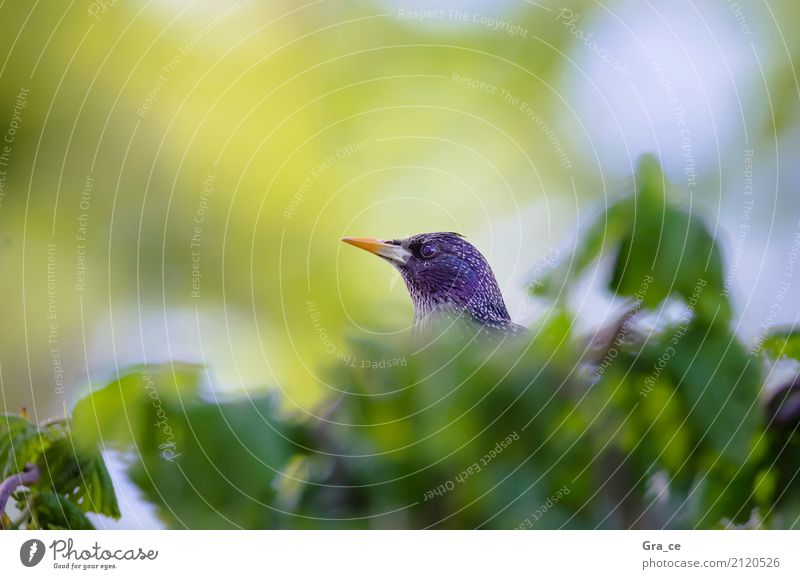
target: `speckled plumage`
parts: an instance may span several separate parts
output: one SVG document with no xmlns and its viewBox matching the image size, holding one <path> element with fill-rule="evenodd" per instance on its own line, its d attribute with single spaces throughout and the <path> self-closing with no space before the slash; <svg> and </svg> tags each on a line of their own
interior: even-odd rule
<svg viewBox="0 0 800 579">
<path fill-rule="evenodd" d="M 485 328 L 509 332 L 518 332 L 524 329 L 512 322 L 493 272 L 482 254 L 459 234 L 447 232 L 418 234 L 404 239 L 390 240 L 385 243 L 399 246 L 410 252 L 406 263 L 391 262 L 400 272 L 414 304 L 414 324 L 417 331 L 438 314 L 449 315 L 455 314 L 466 315 Z M 431 256 L 424 255 L 433 252 Z"/>
</svg>

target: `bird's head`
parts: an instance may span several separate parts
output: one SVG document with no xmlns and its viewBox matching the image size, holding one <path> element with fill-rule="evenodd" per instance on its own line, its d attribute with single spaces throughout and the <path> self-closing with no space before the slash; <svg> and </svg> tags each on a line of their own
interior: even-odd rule
<svg viewBox="0 0 800 579">
<path fill-rule="evenodd" d="M 404 280 L 415 307 L 415 323 L 419 323 L 436 311 L 452 311 L 469 314 L 478 323 L 500 328 L 512 325 L 499 288 L 489 264 L 480 252 L 459 234 L 448 232 L 435 232 L 415 235 L 404 239 L 386 240 L 346 237 L 342 241 L 370 252 L 386 260 L 399 270 Z"/>
</svg>

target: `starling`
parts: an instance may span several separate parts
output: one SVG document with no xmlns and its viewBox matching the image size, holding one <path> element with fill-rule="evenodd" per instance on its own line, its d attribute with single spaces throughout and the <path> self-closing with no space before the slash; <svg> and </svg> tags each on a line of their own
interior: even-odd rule
<svg viewBox="0 0 800 579">
<path fill-rule="evenodd" d="M 428 322 L 441 316 L 464 316 L 489 330 L 513 333 L 524 332 L 524 328 L 512 322 L 493 272 L 483 255 L 459 234 L 450 232 L 421 233 L 404 239 L 388 240 L 348 237 L 341 239 L 346 243 L 370 252 L 386 260 L 398 269 L 405 283 L 414 305 L 414 332 L 420 332 Z"/>
</svg>

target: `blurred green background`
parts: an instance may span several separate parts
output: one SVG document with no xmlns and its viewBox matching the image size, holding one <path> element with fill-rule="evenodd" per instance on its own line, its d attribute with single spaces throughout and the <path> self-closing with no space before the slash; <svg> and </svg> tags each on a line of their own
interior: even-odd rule
<svg viewBox="0 0 800 579">
<path fill-rule="evenodd" d="M 0 168 L 0 271 L 3 276 L 0 387 L 4 412 L 26 407 L 38 419 L 62 412 L 89 388 L 130 365 L 176 359 L 210 366 L 213 392 L 278 389 L 286 412 L 309 413 L 331 390 L 320 372 L 348 358 L 348 336 L 396 334 L 408 328 L 412 309 L 403 286 L 385 264 L 342 247 L 338 237 L 355 234 L 391 238 L 432 230 L 459 230 L 478 246 L 492 263 L 515 320 L 530 324 L 538 312 L 522 291 L 537 262 L 561 251 L 587 209 L 617 196 L 638 155 L 651 150 L 662 162 L 681 199 L 705 216 L 723 249 L 738 310 L 734 328 L 746 343 L 758 334 L 769 311 L 786 254 L 800 225 L 800 168 L 795 161 L 800 132 L 796 68 L 800 39 L 789 28 L 800 16 L 797 2 L 675 2 L 665 6 L 630 1 L 592 2 L 507 1 L 421 2 L 155 1 L 144 4 L 108 1 L 26 2 L 0 3 L 0 148 L 4 161 Z M 614 316 L 609 297 L 588 293 L 575 303 L 575 315 L 590 325 Z M 797 320 L 800 289 L 795 283 L 773 323 Z"/>
</svg>

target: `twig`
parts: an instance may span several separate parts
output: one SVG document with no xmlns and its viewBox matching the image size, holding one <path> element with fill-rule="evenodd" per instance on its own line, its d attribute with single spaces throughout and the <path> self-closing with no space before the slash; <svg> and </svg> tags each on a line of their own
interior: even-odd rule
<svg viewBox="0 0 800 579">
<path fill-rule="evenodd" d="M 624 340 L 632 330 L 631 321 L 640 311 L 640 304 L 635 303 L 632 307 L 625 311 L 612 325 L 599 329 L 594 336 L 589 339 L 585 347 L 584 360 L 594 365 L 600 363 L 604 357 L 618 340 Z"/>
<path fill-rule="evenodd" d="M 43 420 L 39 422 L 39 428 L 45 427 L 52 426 L 60 424 L 66 425 L 68 421 L 68 417 L 64 416 L 55 416 Z"/>
<path fill-rule="evenodd" d="M 12 475 L 0 483 L 0 514 L 5 513 L 6 505 L 11 494 L 14 490 L 20 486 L 30 486 L 38 481 L 41 475 L 39 468 L 35 464 L 27 463 L 22 472 Z"/>
</svg>

